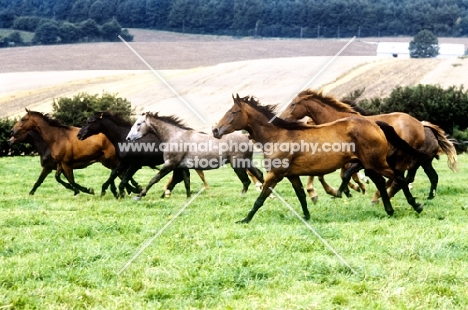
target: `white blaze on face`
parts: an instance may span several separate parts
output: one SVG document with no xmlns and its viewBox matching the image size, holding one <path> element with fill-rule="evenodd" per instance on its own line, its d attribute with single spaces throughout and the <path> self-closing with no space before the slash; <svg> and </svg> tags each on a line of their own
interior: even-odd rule
<svg viewBox="0 0 468 310">
<path fill-rule="evenodd" d="M 146 115 L 142 115 L 138 117 L 127 136 L 127 140 L 129 141 L 133 141 L 138 139 L 142 137 L 144 134 L 142 131 L 142 127 L 143 129 L 146 125 L 145 126 Z"/>
</svg>

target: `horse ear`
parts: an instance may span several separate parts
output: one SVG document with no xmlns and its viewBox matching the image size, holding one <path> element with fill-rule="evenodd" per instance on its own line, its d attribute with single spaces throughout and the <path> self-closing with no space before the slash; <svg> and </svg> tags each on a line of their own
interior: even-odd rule
<svg viewBox="0 0 468 310">
<path fill-rule="evenodd" d="M 238 94 L 237 92 L 236 97 L 233 96 L 233 100 L 235 104 L 239 104 L 240 102 L 240 98 Z"/>
<path fill-rule="evenodd" d="M 102 119 L 103 115 L 104 112 L 101 113 L 99 118 Z"/>
<path fill-rule="evenodd" d="M 25 107 L 25 111 L 29 114 L 30 110 L 26 108 Z"/>
</svg>

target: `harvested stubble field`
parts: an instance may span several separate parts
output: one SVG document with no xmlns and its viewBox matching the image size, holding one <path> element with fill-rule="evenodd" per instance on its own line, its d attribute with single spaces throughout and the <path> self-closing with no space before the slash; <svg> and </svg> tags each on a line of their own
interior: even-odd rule
<svg viewBox="0 0 468 310">
<path fill-rule="evenodd" d="M 184 35 L 144 30 L 131 30 L 135 35 L 135 42 L 129 43 L 180 95 L 202 115 L 208 124 L 200 122 L 193 114 L 124 43 L 102 43 L 1 49 L 2 66 L 0 72 L 0 116 L 19 116 L 26 107 L 50 113 L 53 98 L 72 96 L 80 92 L 99 94 L 105 91 L 118 94 L 130 100 L 137 111 L 159 111 L 165 114 L 177 114 L 195 128 L 208 130 L 231 104 L 231 94 L 254 95 L 266 104 L 286 102 L 305 86 L 324 90 L 328 93 L 340 97 L 358 88 L 366 87 L 365 97 L 388 95 L 395 86 L 414 85 L 418 83 L 439 84 L 445 86 L 467 84 L 468 77 L 465 73 L 467 64 L 466 59 L 415 60 L 401 59 L 380 59 L 375 56 L 377 38 L 357 39 L 344 50 L 324 71 L 321 70 L 350 39 L 333 40 L 238 39 L 227 37 Z M 468 43 L 468 39 L 441 39 L 442 42 Z"/>
<path fill-rule="evenodd" d="M 319 202 L 315 205 L 309 204 L 312 216 L 310 223 L 359 274 L 352 274 L 288 209 L 279 199 L 269 199 L 248 226 L 233 223 L 245 216 L 258 194 L 252 187 L 245 197 L 239 198 L 241 185 L 228 167 L 205 173 L 212 188 L 201 193 L 178 218 L 173 218 L 187 202 L 182 185 L 178 186 L 170 199 L 160 199 L 161 185 L 155 185 L 144 200 L 136 202 L 129 197 L 116 201 L 109 193 L 102 197 L 81 194 L 75 197 L 49 176 L 33 197 L 27 194 L 40 172 L 39 159 L 34 157 L 0 158 L 0 309 L 354 309 L 462 309 L 468 304 L 467 281 L 468 234 L 467 155 L 459 156 L 459 173 L 448 171 L 444 156 L 434 164 L 440 176 L 438 194 L 434 200 L 425 200 L 430 185 L 424 173 L 419 171 L 412 192 L 426 207 L 418 216 L 399 193 L 392 201 L 396 212 L 394 218 L 388 218 L 381 205 L 372 206 L 369 202 L 374 186 L 364 195 L 354 193 L 352 198 L 330 200 L 319 186 Z M 134 29 L 136 43 L 130 43 L 176 90 L 209 121 L 204 125 L 157 79 L 123 43 L 108 43 L 4 49 L 0 50 L 3 63 L 0 69 L 0 116 L 21 115 L 25 107 L 49 112 L 53 98 L 73 95 L 79 92 L 114 92 L 129 99 L 138 111 L 148 110 L 177 115 L 194 127 L 208 129 L 232 104 L 231 93 L 256 95 L 265 104 L 286 102 L 318 73 L 347 40 L 278 40 L 240 39 L 172 34 Z M 375 58 L 375 39 L 356 41 L 309 85 L 339 96 L 366 85 L 367 96 L 388 94 L 394 86 L 421 83 L 448 85 L 467 84 L 466 60 L 404 60 Z M 97 190 L 110 172 L 97 164 L 76 172 L 77 182 Z M 175 220 L 121 275 L 117 274 L 129 259 L 170 220 Z M 298 213 L 300 208 L 293 190 L 286 180 L 275 189 Z M 144 186 L 156 172 L 147 168 L 137 172 L 136 179 Z M 192 172 L 193 194 L 201 188 L 198 177 Z M 339 185 L 338 173 L 326 176 L 331 185 Z"/>
</svg>

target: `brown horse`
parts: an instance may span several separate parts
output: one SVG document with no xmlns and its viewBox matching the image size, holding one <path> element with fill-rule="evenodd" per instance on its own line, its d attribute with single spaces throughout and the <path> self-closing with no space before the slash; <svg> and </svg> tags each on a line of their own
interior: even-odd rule
<svg viewBox="0 0 468 310">
<path fill-rule="evenodd" d="M 86 141 L 80 141 L 77 137 L 80 128 L 63 125 L 61 122 L 39 112 L 26 110 L 27 113 L 14 125 L 11 132 L 12 136 L 11 141 L 14 141 L 16 137 L 22 136 L 27 132 L 32 130 L 37 132 L 49 147 L 53 159 L 57 164 L 57 175 L 63 172 L 76 196 L 81 191 L 87 193 L 94 194 L 93 190 L 84 187 L 76 183 L 74 179 L 73 168 L 86 166 L 97 161 L 102 163 L 106 167 L 110 169 L 117 167 L 119 161 L 116 155 L 114 147 L 108 139 L 103 134 L 97 135 Z"/>
<path fill-rule="evenodd" d="M 37 189 L 38 189 L 45 179 L 52 171 L 57 169 L 57 164 L 52 157 L 50 149 L 48 146 L 37 132 L 33 130 L 25 132 L 22 136 L 11 137 L 9 141 L 10 144 L 19 143 L 29 143 L 33 145 L 34 150 L 38 153 L 40 158 L 40 162 L 42 169 L 40 174 L 37 180 L 34 184 L 33 187 L 29 193 L 29 195 L 34 195 Z M 60 177 L 60 173 L 57 173 L 55 176 L 57 182 L 61 184 L 66 188 L 73 190 L 69 183 L 63 181 Z M 84 168 L 93 163 L 94 161 L 87 163 L 83 163 L 79 166 L 74 165 L 73 169 L 79 169 Z"/>
<path fill-rule="evenodd" d="M 438 175 L 432 165 L 432 160 L 441 152 L 445 153 L 448 157 L 448 165 L 454 171 L 456 171 L 456 162 L 457 158 L 456 151 L 452 143 L 446 137 L 442 129 L 435 125 L 428 122 L 421 122 L 406 113 L 395 112 L 395 113 L 365 116 L 360 114 L 356 109 L 349 104 L 340 101 L 330 96 L 324 96 L 321 92 L 317 92 L 312 90 L 307 90 L 300 93 L 279 116 L 287 120 L 296 120 L 308 116 L 317 124 L 322 124 L 338 120 L 339 119 L 352 116 L 364 118 L 374 121 L 381 121 L 386 123 L 393 127 L 398 135 L 410 145 L 414 148 L 429 155 L 424 158 L 416 158 L 399 150 L 395 150 L 396 156 L 396 169 L 403 171 L 408 170 L 407 181 L 409 183 L 413 182 L 418 168 L 422 166 L 430 180 L 431 186 L 428 199 L 434 198 L 435 193 L 438 181 Z M 400 188 L 397 182 L 392 182 L 389 192 L 391 198 Z M 379 193 L 373 197 L 373 202 L 377 202 Z"/>
<path fill-rule="evenodd" d="M 357 162 L 365 168 L 367 174 L 382 192 L 382 198 L 386 212 L 391 216 L 394 212 L 385 188 L 385 181 L 382 175 L 401 183 L 408 202 L 417 212 L 422 212 L 422 206 L 414 200 L 401 173 L 391 168 L 387 161 L 387 156 L 390 151 L 389 140 L 393 143 L 407 147 L 390 126 L 381 122 L 376 123 L 362 118 L 347 118 L 323 125 L 310 126 L 295 122 L 288 122 L 275 117 L 274 106 L 262 106 L 252 97 L 241 97 L 233 97 L 234 104 L 213 129 L 213 135 L 218 138 L 237 130 L 247 130 L 251 138 L 264 146 L 264 152 L 265 160 L 276 165 L 271 164 L 261 193 L 255 202 L 252 209 L 242 223 L 249 223 L 277 183 L 285 177 L 289 179 L 301 204 L 305 219 L 309 219 L 310 215 L 307 206 L 306 195 L 299 177 L 303 175 L 322 175 L 330 173 L 350 162 Z M 326 152 L 329 145 L 334 144 L 342 147 L 332 152 Z M 267 145 L 280 145 L 271 152 L 265 152 Z M 350 174 L 345 174 L 342 185 L 349 181 Z M 298 142 L 302 146 L 297 149 Z M 317 146 L 322 150 L 317 152 Z"/>
</svg>

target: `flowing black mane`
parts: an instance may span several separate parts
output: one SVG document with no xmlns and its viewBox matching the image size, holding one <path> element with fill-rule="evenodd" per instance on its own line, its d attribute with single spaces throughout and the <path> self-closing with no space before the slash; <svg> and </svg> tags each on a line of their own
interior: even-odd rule
<svg viewBox="0 0 468 310">
<path fill-rule="evenodd" d="M 148 115 L 154 118 L 173 125 L 185 130 L 193 130 L 193 128 L 187 126 L 181 119 L 174 115 L 168 116 L 159 116 L 157 112 L 155 113 L 148 112 L 147 115 Z"/>
<path fill-rule="evenodd" d="M 107 111 L 105 112 L 95 112 L 94 117 L 98 119 L 103 117 L 107 118 L 113 122 L 118 126 L 127 127 L 127 128 L 131 128 L 133 124 L 128 120 L 124 118 L 124 116 L 118 113 L 115 113 Z"/>
<path fill-rule="evenodd" d="M 67 126 L 57 119 L 53 118 L 48 114 L 44 114 L 40 112 L 34 111 L 28 111 L 29 114 L 38 116 L 44 119 L 48 124 L 52 126 L 57 127 L 68 129 L 71 127 L 69 126 Z"/>
<path fill-rule="evenodd" d="M 273 119 L 272 124 L 279 127 L 287 129 L 297 129 L 310 128 L 310 125 L 307 125 L 301 122 L 293 122 L 287 121 L 278 117 L 276 113 L 277 105 L 261 105 L 255 97 L 251 96 L 247 96 L 241 99 L 241 100 L 246 103 L 253 108 L 264 115 L 269 119 Z"/>
</svg>

